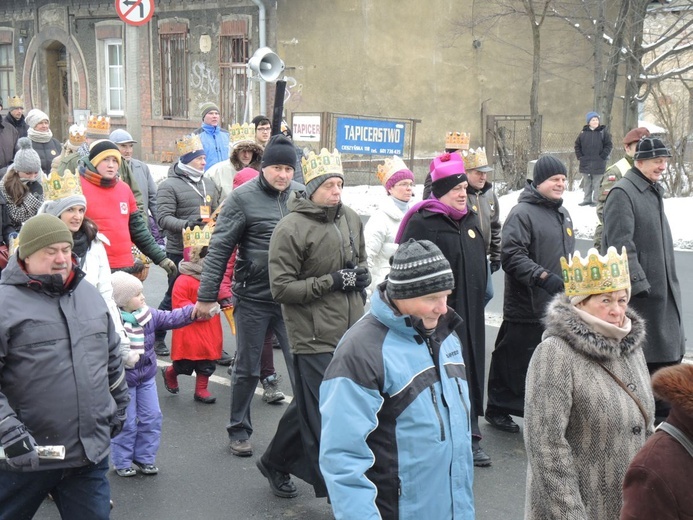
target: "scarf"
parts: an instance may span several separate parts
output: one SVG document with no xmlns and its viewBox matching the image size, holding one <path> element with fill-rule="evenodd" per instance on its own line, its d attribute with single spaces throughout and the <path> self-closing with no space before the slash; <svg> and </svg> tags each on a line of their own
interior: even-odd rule
<svg viewBox="0 0 693 520">
<path fill-rule="evenodd" d="M 121 309 L 121 315 L 123 319 L 124 328 L 130 341 L 130 346 L 131 350 L 144 350 L 145 346 L 145 337 L 144 326 L 153 318 L 149 307 L 145 305 L 141 308 L 136 310 L 131 313 Z"/>
<path fill-rule="evenodd" d="M 115 186 L 118 181 L 118 176 L 116 176 L 111 179 L 106 179 L 96 172 L 96 168 L 91 163 L 88 158 L 85 157 L 81 159 L 83 165 L 78 168 L 80 175 L 93 185 L 106 188 L 111 188 Z"/>
<path fill-rule="evenodd" d="M 399 244 L 407 224 L 410 219 L 413 215 L 421 210 L 425 209 L 432 212 L 446 215 L 454 221 L 458 222 L 467 214 L 468 210 L 466 206 L 462 211 L 458 210 L 439 201 L 435 196 L 431 195 L 431 198 L 419 202 L 409 209 L 402 220 L 395 238 L 395 243 Z"/>
<path fill-rule="evenodd" d="M 200 281 L 203 267 L 202 262 L 199 263 L 187 261 L 181 261 L 179 264 L 179 273 L 182 274 L 188 275 Z"/>
<path fill-rule="evenodd" d="M 178 169 L 188 177 L 192 181 L 196 183 L 200 181 L 204 173 L 203 171 L 194 168 L 190 166 L 179 161 L 177 165 Z"/>
<path fill-rule="evenodd" d="M 612 338 L 621 341 L 630 333 L 632 324 L 630 319 L 626 315 L 622 328 L 602 320 L 591 314 L 575 307 L 575 311 L 580 318 L 596 332 L 608 338 Z"/>
<path fill-rule="evenodd" d="M 53 135 L 51 130 L 43 131 L 38 131 L 30 127 L 27 134 L 31 141 L 39 143 L 47 143 L 52 140 Z"/>
<path fill-rule="evenodd" d="M 81 260 L 83 260 L 88 250 L 90 245 L 86 234 L 81 229 L 73 233 L 73 246 L 72 250 L 75 255 Z"/>
</svg>

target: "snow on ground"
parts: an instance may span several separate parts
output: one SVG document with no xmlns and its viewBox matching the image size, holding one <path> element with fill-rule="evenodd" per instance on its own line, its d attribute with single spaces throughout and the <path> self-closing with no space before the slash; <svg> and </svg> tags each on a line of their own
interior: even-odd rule
<svg viewBox="0 0 693 520">
<path fill-rule="evenodd" d="M 693 214 L 693 197 L 685 198 L 672 198 L 664 200 L 665 210 L 672 232 L 675 248 L 681 250 L 693 250 L 693 222 L 687 221 Z M 583 194 L 581 190 L 564 192 L 564 206 L 568 209 L 574 224 L 574 230 L 576 238 L 592 240 L 597 223 L 596 208 L 588 206 L 577 206 L 583 200 Z M 361 215 L 370 215 L 374 213 L 382 201 L 387 195 L 382 185 L 368 186 L 368 185 L 345 187 L 343 194 L 343 202 Z M 516 191 L 499 198 L 501 223 L 503 222 L 511 208 L 516 204 L 520 191 Z M 150 169 L 154 178 L 157 183 L 166 178 L 170 165 L 149 164 Z M 420 184 L 415 187 L 415 201 L 420 201 L 424 186 Z"/>
</svg>

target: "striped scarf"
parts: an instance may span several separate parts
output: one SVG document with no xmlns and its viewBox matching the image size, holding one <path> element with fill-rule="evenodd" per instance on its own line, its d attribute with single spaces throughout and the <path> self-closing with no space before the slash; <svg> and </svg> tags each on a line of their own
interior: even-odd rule
<svg viewBox="0 0 693 520">
<path fill-rule="evenodd" d="M 108 188 L 114 187 L 118 181 L 118 176 L 116 176 L 111 179 L 104 179 L 100 174 L 96 172 L 96 168 L 92 164 L 86 156 L 81 159 L 81 164 L 78 168 L 80 175 L 93 185 Z"/>
<path fill-rule="evenodd" d="M 124 324 L 124 328 L 130 341 L 130 346 L 131 350 L 144 350 L 145 346 L 145 339 L 144 326 L 153 318 L 149 307 L 145 305 L 145 306 L 130 313 L 121 309 L 121 314 Z"/>
</svg>

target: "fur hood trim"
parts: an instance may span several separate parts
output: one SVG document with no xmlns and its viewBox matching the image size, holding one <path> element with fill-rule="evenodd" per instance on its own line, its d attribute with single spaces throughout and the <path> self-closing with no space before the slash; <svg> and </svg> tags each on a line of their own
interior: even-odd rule
<svg viewBox="0 0 693 520">
<path fill-rule="evenodd" d="M 652 384 L 655 395 L 664 400 L 681 409 L 688 417 L 693 417 L 693 365 L 685 363 L 684 363 L 660 369 L 652 376 Z"/>
<path fill-rule="evenodd" d="M 626 310 L 626 314 L 631 320 L 631 330 L 626 337 L 619 341 L 596 332 L 586 323 L 579 316 L 564 294 L 559 294 L 549 303 L 544 321 L 546 328 L 543 337 L 556 336 L 567 342 L 570 347 L 584 355 L 599 361 L 603 361 L 628 356 L 636 350 L 641 348 L 645 338 L 645 323 L 636 312 L 631 309 Z"/>
</svg>

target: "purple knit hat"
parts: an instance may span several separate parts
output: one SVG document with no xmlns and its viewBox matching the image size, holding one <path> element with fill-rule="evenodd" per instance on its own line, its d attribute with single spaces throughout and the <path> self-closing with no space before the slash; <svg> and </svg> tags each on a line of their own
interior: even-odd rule
<svg viewBox="0 0 693 520">
<path fill-rule="evenodd" d="M 389 191 L 393 187 L 399 182 L 403 180 L 407 180 L 414 181 L 414 176 L 412 172 L 408 169 L 404 169 L 396 172 L 386 181 L 385 186 L 386 191 Z"/>
</svg>

